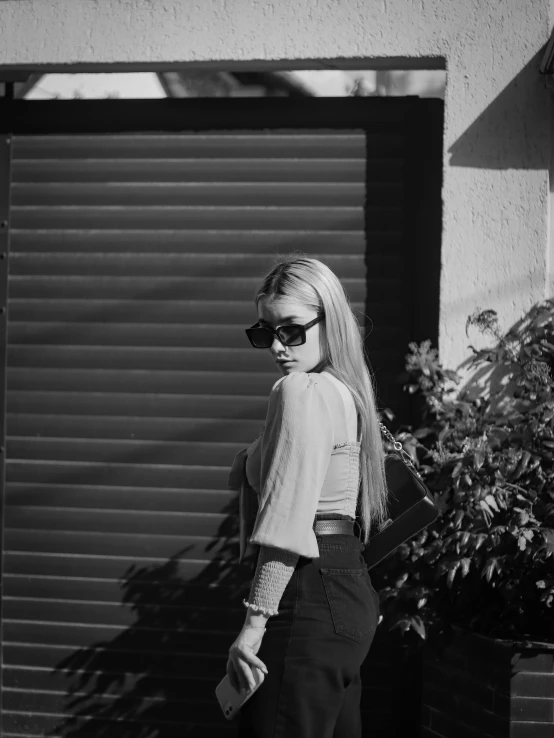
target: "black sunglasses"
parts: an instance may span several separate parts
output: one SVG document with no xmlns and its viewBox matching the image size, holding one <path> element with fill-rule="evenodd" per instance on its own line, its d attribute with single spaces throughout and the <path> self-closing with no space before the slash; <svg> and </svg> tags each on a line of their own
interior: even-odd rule
<svg viewBox="0 0 554 738">
<path fill-rule="evenodd" d="M 245 331 L 253 347 L 263 349 L 271 347 L 274 340 L 273 336 L 276 335 L 281 343 L 286 346 L 296 346 L 303 345 L 306 340 L 306 330 L 324 319 L 325 315 L 321 315 L 304 325 L 291 324 L 274 329 L 270 327 L 262 327 L 258 323 Z"/>
</svg>

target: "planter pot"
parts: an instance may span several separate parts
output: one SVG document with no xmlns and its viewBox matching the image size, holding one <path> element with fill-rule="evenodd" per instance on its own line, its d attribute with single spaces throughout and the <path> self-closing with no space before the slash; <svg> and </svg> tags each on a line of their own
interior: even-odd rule
<svg viewBox="0 0 554 738">
<path fill-rule="evenodd" d="M 554 644 L 547 643 L 506 641 L 460 631 L 450 644 L 439 651 L 427 646 L 423 659 L 421 738 L 554 738 Z"/>
</svg>

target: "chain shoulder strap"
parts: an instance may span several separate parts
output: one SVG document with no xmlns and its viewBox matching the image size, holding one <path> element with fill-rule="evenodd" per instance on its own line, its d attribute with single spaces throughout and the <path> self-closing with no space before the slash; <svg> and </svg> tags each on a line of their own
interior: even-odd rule
<svg viewBox="0 0 554 738">
<path fill-rule="evenodd" d="M 401 457 L 404 462 L 421 478 L 419 473 L 416 468 L 410 456 L 404 449 L 401 443 L 395 439 L 391 432 L 390 432 L 382 422 L 378 422 L 383 436 L 389 441 L 393 444 L 394 449 Z"/>
</svg>

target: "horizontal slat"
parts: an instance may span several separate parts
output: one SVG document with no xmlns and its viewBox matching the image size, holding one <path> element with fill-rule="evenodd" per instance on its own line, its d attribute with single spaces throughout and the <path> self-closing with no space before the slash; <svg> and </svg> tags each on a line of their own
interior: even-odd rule
<svg viewBox="0 0 554 738">
<path fill-rule="evenodd" d="M 23 324 L 11 323 L 9 333 L 11 344 L 8 349 L 8 367 L 46 367 L 104 369 L 142 369 L 176 371 L 203 371 L 225 366 L 227 372 L 268 372 L 276 382 L 280 375 L 268 351 L 255 351 L 248 343 L 243 326 L 238 332 L 218 330 L 206 331 L 208 335 L 205 348 L 179 348 L 175 346 L 125 346 L 125 339 L 117 346 L 116 331 L 106 330 L 108 341 L 95 331 L 91 334 L 84 324 L 80 334 L 76 323 L 68 323 L 55 326 L 47 323 Z M 127 334 L 120 325 L 122 335 L 129 341 L 135 335 L 137 343 L 148 342 L 135 326 L 128 326 L 132 329 Z M 234 348 L 240 343 L 246 344 L 248 348 Z M 193 343 L 187 330 L 188 340 L 180 344 Z M 210 335 L 218 339 L 212 343 L 208 340 Z M 167 326 L 159 326 L 167 336 Z M 95 345 L 95 337 L 101 343 L 110 345 Z M 197 335 L 200 343 L 201 331 L 197 330 Z M 227 340 L 218 340 L 224 334 Z M 93 346 L 84 346 L 85 340 Z M 154 325 L 148 329 L 154 333 Z M 37 346 L 35 341 L 44 343 Z M 66 345 L 59 345 L 60 340 Z"/>
<path fill-rule="evenodd" d="M 210 735 L 219 738 L 233 738 L 236 734 L 236 726 L 231 726 L 224 718 L 219 709 L 214 710 L 213 704 L 209 707 L 203 703 L 192 705 L 191 712 L 193 719 L 188 718 L 186 707 L 188 703 L 175 702 L 175 709 L 171 711 L 163 704 L 156 710 L 149 709 L 147 716 L 137 717 L 137 701 L 134 697 L 130 707 L 123 704 L 122 709 L 125 713 L 125 717 L 121 717 L 119 708 L 115 710 L 113 715 L 104 716 L 105 712 L 99 715 L 97 709 L 92 708 L 93 715 L 76 716 L 71 713 L 54 712 L 50 713 L 37 707 L 32 710 L 26 708 L 21 710 L 8 709 L 4 711 L 2 738 L 16 737 L 21 738 L 40 738 L 45 735 L 54 738 L 61 738 L 68 734 L 68 728 L 75 735 L 91 738 L 99 736 L 125 736 L 146 735 L 145 730 L 149 731 L 148 735 L 162 735 L 175 736 L 186 732 L 187 738 L 205 738 Z M 225 664 L 220 669 L 219 676 L 214 669 L 212 676 L 215 685 L 224 671 Z M 194 664 L 186 664 L 185 668 L 194 670 Z"/>
<path fill-rule="evenodd" d="M 95 603 L 5 598 L 3 610 L 3 636 L 5 642 L 19 642 L 52 645 L 64 645 L 87 646 L 102 640 L 113 640 L 123 628 L 132 626 L 135 646 L 146 651 L 162 650 L 164 640 L 170 639 L 173 648 L 190 653 L 223 652 L 229 648 L 229 635 L 221 632 L 225 624 L 221 618 L 221 610 L 201 606 L 153 608 L 150 614 L 144 613 L 142 620 L 137 623 L 137 617 L 131 608 L 120 603 Z M 240 628 L 240 614 L 244 622 L 244 611 L 236 608 L 237 612 L 228 614 Z M 183 629 L 179 634 L 179 624 Z M 213 644 L 210 649 L 210 638 Z"/>
<path fill-rule="evenodd" d="M 347 131 L 327 133 L 320 131 L 260 132 L 204 133 L 200 132 L 175 134 L 115 135 L 34 136 L 16 137 L 14 142 L 13 157 L 16 162 L 22 159 L 50 159 L 53 154 L 58 158 L 98 158 L 152 158 L 169 157 L 181 159 L 185 158 L 278 158 L 295 156 L 301 158 L 319 158 L 328 156 L 335 158 L 364 158 L 367 144 L 376 148 L 401 150 L 405 137 L 399 133 L 366 133 L 360 129 Z"/>
<path fill-rule="evenodd" d="M 196 673 L 199 679 L 214 678 L 220 680 L 225 671 L 225 666 L 228 654 L 204 654 L 200 657 L 182 652 L 173 652 L 166 650 L 164 654 L 155 653 L 156 661 L 151 660 L 152 665 L 157 665 L 159 673 L 176 674 Z M 61 663 L 75 656 L 75 648 L 70 645 L 11 644 L 7 643 L 3 648 L 5 666 L 33 667 L 55 669 L 59 668 Z M 111 661 L 114 668 L 114 673 L 118 673 L 127 667 L 131 673 L 136 672 L 137 666 L 136 656 L 131 662 L 130 655 L 121 650 L 116 650 L 115 645 L 111 651 L 113 657 Z M 103 647 L 99 645 L 90 647 L 89 655 L 96 660 L 102 655 Z"/>
<path fill-rule="evenodd" d="M 365 187 L 363 183 L 212 183 L 120 183 L 109 182 L 105 183 L 15 183 L 12 187 L 12 206 L 69 206 L 73 205 L 96 206 L 193 206 L 297 206 L 363 206 L 365 199 L 372 205 L 396 205 L 403 197 L 403 186 L 395 183 Z"/>
<path fill-rule="evenodd" d="M 85 390 L 90 392 L 139 393 L 157 393 L 183 395 L 199 394 L 210 395 L 246 395 L 250 393 L 258 395 L 269 395 L 274 384 L 278 378 L 274 373 L 266 372 L 262 373 L 225 371 L 171 371 L 84 369 L 31 369 L 15 367 L 8 370 L 8 392 L 30 390 L 79 392 Z"/>
<path fill-rule="evenodd" d="M 111 276 L 168 277 L 244 279 L 251 278 L 260 281 L 273 265 L 274 260 L 266 255 L 238 254 L 234 255 L 170 254 L 157 254 L 153 243 L 151 254 L 133 254 L 49 253 L 15 254 L 10 260 L 10 276 L 30 275 Z M 398 279 L 398 273 L 403 267 L 402 259 L 396 255 L 383 254 L 370 261 L 366 266 L 363 254 L 355 255 L 341 255 L 325 256 L 321 260 L 330 267 L 340 279 L 359 279 L 365 277 L 366 269 L 370 270 L 368 290 L 378 281 L 372 270 L 378 271 L 381 278 Z"/>
<path fill-rule="evenodd" d="M 154 734 L 177 736 L 180 732 L 188 736 L 190 723 L 204 722 L 217 716 L 209 713 L 214 712 L 214 683 L 210 694 L 206 689 L 204 700 L 198 698 L 194 701 L 188 693 L 179 695 L 180 689 L 176 690 L 172 697 L 157 694 L 152 684 L 151 695 L 140 694 L 139 701 L 144 720 L 134 724 L 137 735 L 144 735 L 148 725 Z M 80 726 L 79 735 L 94 736 L 109 735 L 100 728 L 104 722 L 99 716 L 112 717 L 113 727 L 117 732 L 112 735 L 127 736 L 133 735 L 130 727 L 133 723 L 121 722 L 121 716 L 138 718 L 136 694 L 111 696 L 94 693 L 93 706 L 89 708 L 93 723 Z M 68 709 L 68 694 L 62 692 L 6 689 L 3 693 L 3 702 L 8 713 L 13 710 L 22 712 L 58 715 L 66 712 L 69 718 L 74 710 Z M 72 699 L 92 699 L 86 690 L 72 695 Z M 72 732 L 79 723 L 79 719 L 71 718 Z M 51 736 L 52 732 L 43 735 Z"/>
<path fill-rule="evenodd" d="M 213 514 L 228 514 L 236 512 L 238 508 L 237 492 L 230 490 L 146 488 L 97 486 L 72 484 L 18 483 L 9 483 L 6 490 L 6 506 L 30 506 L 67 507 L 84 509 L 123 510 L 185 513 L 190 512 Z"/>
<path fill-rule="evenodd" d="M 364 211 L 362 207 L 246 207 L 240 206 L 226 207 L 172 206 L 158 207 L 106 206 L 102 207 L 70 206 L 51 207 L 30 206 L 26 207 L 12 207 L 11 212 L 11 222 L 15 228 L 96 228 L 103 227 L 109 229 L 129 227 L 155 231 L 159 228 L 180 229 L 218 228 L 243 230 L 248 227 L 255 229 L 290 230 L 308 229 L 350 231 L 362 230 L 364 226 Z M 396 230 L 404 212 L 396 207 L 376 208 L 368 207 L 365 214 L 372 227 L 386 230 L 394 222 Z"/>
<path fill-rule="evenodd" d="M 257 319 L 257 315 L 254 300 L 232 301 L 202 299 L 198 300 L 124 300 L 120 299 L 102 300 L 94 298 L 84 299 L 31 298 L 17 299 L 11 292 L 8 318 L 10 328 L 17 321 L 56 321 L 81 323 L 100 321 L 115 324 L 119 323 L 198 324 L 211 324 L 251 326 Z M 401 317 L 402 313 L 401 305 L 394 302 L 387 303 L 386 311 L 392 320 Z M 363 302 L 353 301 L 352 306 L 361 325 L 364 321 L 363 313 L 365 311 Z M 378 309 L 379 305 L 376 301 L 369 304 Z"/>
<path fill-rule="evenodd" d="M 5 643 L 34 643 L 38 646 L 71 646 L 84 648 L 92 646 L 101 641 L 127 643 L 127 649 L 137 652 L 163 652 L 170 642 L 172 650 L 190 654 L 225 653 L 234 637 L 222 631 L 221 609 L 226 604 L 222 595 L 218 608 L 205 608 L 200 602 L 197 607 L 157 607 L 152 602 L 150 619 L 146 614 L 137 625 L 133 611 L 119 603 L 76 602 L 26 599 L 14 600 L 6 597 L 3 629 Z M 244 608 L 226 608 L 229 620 L 224 625 L 230 630 L 239 631 L 244 621 Z"/>
<path fill-rule="evenodd" d="M 136 463 L 97 463 L 26 461 L 8 460 L 6 467 L 6 481 L 11 482 L 34 482 L 56 484 L 86 483 L 92 485 L 152 487 L 211 489 L 227 489 L 229 467 L 205 466 L 156 465 Z"/>
<path fill-rule="evenodd" d="M 9 366 L 34 367 L 56 366 L 65 367 L 160 369 L 179 371 L 216 368 L 225 365 L 227 372 L 272 372 L 277 375 L 277 368 L 268 351 L 253 350 L 244 331 L 257 320 L 254 313 L 249 323 L 237 326 L 227 325 L 137 323 L 123 324 L 113 322 L 79 323 L 18 322 L 10 321 L 8 329 L 9 355 Z M 369 332 L 372 348 L 395 346 L 401 329 L 392 325 L 374 324 L 372 331 L 361 328 L 362 336 Z"/>
<path fill-rule="evenodd" d="M 220 396 L 190 396 L 100 393 L 86 392 L 50 392 L 32 391 L 20 392 L 13 390 L 8 394 L 7 405 L 9 413 L 22 413 L 108 416 L 137 416 L 165 418 L 169 417 L 176 418 L 180 417 L 264 420 L 267 412 L 268 397 L 238 396 L 234 397 Z"/>
<path fill-rule="evenodd" d="M 241 601 L 240 589 L 237 585 L 240 574 L 238 570 L 230 579 L 227 585 L 209 586 L 214 584 L 207 581 L 202 585 L 189 584 L 178 577 L 168 577 L 169 565 L 161 569 L 159 579 L 154 580 L 153 573 L 149 571 L 141 578 L 136 574 L 127 578 L 131 585 L 139 590 L 141 605 L 145 607 L 158 605 L 169 618 L 173 607 L 179 607 L 185 616 L 201 609 L 207 612 L 214 610 L 220 614 L 220 609 L 223 603 L 227 604 L 230 613 L 236 611 L 244 617 L 244 610 Z M 56 601 L 110 603 L 122 606 L 122 590 L 121 581 L 117 579 L 58 578 L 46 576 L 26 576 L 6 575 L 4 582 L 4 594 L 12 603 L 21 598 L 29 598 L 32 592 L 33 602 Z M 206 630 L 205 624 L 201 621 L 189 626 L 198 630 Z M 40 610 L 37 617 L 32 618 L 24 611 L 21 619 L 26 620 L 32 619 L 41 620 Z M 221 619 L 215 623 L 214 630 L 221 631 L 222 627 Z M 249 581 L 244 581 L 242 589 L 248 589 Z M 89 622 L 88 618 L 83 622 Z"/>
<path fill-rule="evenodd" d="M 19 460 L 78 461 L 108 463 L 127 463 L 183 465 L 230 466 L 235 454 L 244 446 L 239 443 L 181 442 L 170 442 L 122 440 L 101 440 L 64 438 L 58 439 L 26 438 L 17 437 L 8 439 L 7 455 L 8 461 Z"/>
<path fill-rule="evenodd" d="M 70 554 L 76 557 L 80 555 L 93 555 L 133 557 L 138 556 L 170 559 L 178 554 L 185 558 L 206 560 L 212 558 L 214 539 L 210 537 L 147 535 L 112 533 L 32 530 L 28 529 L 8 529 L 4 533 L 4 545 L 6 551 L 55 553 L 56 554 Z"/>
<path fill-rule="evenodd" d="M 196 278 L 96 277 L 14 277 L 10 281 L 10 297 L 17 299 L 32 298 L 80 299 L 84 300 L 101 298 L 110 299 L 157 300 L 165 298 L 169 300 L 210 300 L 216 295 L 220 301 L 244 300 L 249 297 L 253 300 L 260 283 L 260 279 L 248 278 Z M 366 294 L 364 279 L 345 279 L 341 282 L 353 301 L 361 302 Z M 385 280 L 374 291 L 384 299 L 400 298 L 398 281 Z M 373 293 L 372 298 L 377 300 L 377 295 Z"/>
<path fill-rule="evenodd" d="M 46 576 L 85 579 L 121 579 L 128 576 L 131 569 L 139 567 L 155 572 L 150 574 L 151 578 L 166 580 L 168 575 L 172 578 L 178 578 L 184 582 L 206 581 L 212 556 L 195 559 L 184 559 L 183 554 L 173 556 L 169 563 L 164 557 L 146 556 L 144 554 L 112 556 L 101 554 L 76 557 L 69 553 L 44 553 L 28 551 L 18 552 L 6 551 L 4 557 L 4 573 L 26 577 L 33 576 Z"/>
<path fill-rule="evenodd" d="M 243 446 L 248 445 L 261 432 L 262 421 L 189 418 L 116 417 L 73 415 L 27 415 L 7 414 L 7 432 L 8 438 L 15 436 L 35 436 L 45 438 L 88 438 L 168 441 L 179 441 L 239 443 Z"/>
<path fill-rule="evenodd" d="M 71 675 L 40 668 L 24 668 L 10 667 L 5 669 L 3 675 L 5 688 L 16 688 L 28 691 L 35 690 L 57 691 L 66 693 L 72 681 Z M 189 699 L 213 699 L 214 683 L 208 679 L 199 679 L 194 675 L 181 675 L 175 673 L 170 675 L 164 674 L 164 684 L 172 684 L 174 690 L 187 695 Z M 113 675 L 113 679 L 107 679 L 103 694 L 109 694 L 120 695 L 136 687 L 138 681 L 145 676 L 139 674 L 121 673 L 119 679 L 116 672 L 108 672 Z M 148 679 L 148 683 L 152 688 L 153 693 L 155 693 L 155 683 L 161 678 L 157 675 Z"/>
<path fill-rule="evenodd" d="M 4 722 L 6 729 L 2 731 L 2 738 L 43 738 L 46 734 L 50 738 L 64 738 L 67 732 L 63 725 L 63 714 L 52 716 L 36 712 L 18 712 L 6 710 Z M 96 717 L 92 723 L 87 718 L 71 718 L 71 732 L 79 731 L 79 735 L 88 738 L 95 738 L 100 735 L 108 736 L 115 726 L 118 738 L 126 734 L 130 736 L 143 731 L 143 721 L 139 723 L 118 719 L 114 723 Z M 186 730 L 187 738 L 206 738 L 207 734 L 219 738 L 236 738 L 236 726 L 226 720 L 227 725 L 220 725 L 217 713 L 209 712 L 208 723 L 199 720 L 197 723 L 183 722 L 183 709 L 181 708 L 181 722 L 174 728 L 179 731 Z M 159 732 L 159 725 L 155 724 L 155 732 Z M 213 680 L 217 679 L 217 675 L 213 674 Z M 174 723 L 168 723 L 170 728 Z M 165 723 L 162 727 L 167 730 Z"/>
<path fill-rule="evenodd" d="M 236 734 L 236 727 L 229 725 L 223 725 L 220 729 L 219 725 L 208 725 L 201 723 L 191 726 L 188 722 L 186 726 L 188 738 L 205 738 L 207 732 L 212 727 L 217 733 L 217 738 L 235 738 Z M 3 731 L 3 738 L 41 738 L 44 734 L 44 725 L 36 728 L 41 733 L 32 733 L 20 732 L 16 733 Z M 58 724 L 59 732 L 54 727 L 48 734 L 49 738 L 64 738 L 62 730 Z M 22 713 L 9 713 L 11 717 L 12 721 L 17 719 Z M 25 721 L 28 715 L 25 712 Z M 15 727 L 19 728 L 18 721 Z M 81 735 L 86 735 L 82 731 Z"/>
<path fill-rule="evenodd" d="M 204 254 L 207 259 L 211 254 L 239 256 L 245 254 L 272 259 L 276 259 L 279 252 L 301 250 L 324 259 L 336 259 L 336 255 L 363 254 L 366 247 L 365 234 L 360 231 L 330 231 L 236 230 L 179 230 L 157 229 L 155 236 L 149 231 L 130 229 L 123 230 L 35 229 L 20 229 L 10 228 L 10 255 L 33 252 L 143 253 L 155 253 Z M 369 234 L 374 252 L 383 254 L 399 248 L 401 241 L 401 231 L 373 232 Z"/>
<path fill-rule="evenodd" d="M 133 535 L 201 537 L 220 537 L 222 530 L 230 525 L 228 515 L 203 512 L 182 512 L 138 511 L 128 510 L 120 511 L 111 509 L 107 510 L 72 508 L 59 508 L 11 505 L 6 511 L 4 523 L 7 528 L 38 531 L 62 531 Z"/>
<path fill-rule="evenodd" d="M 203 654 L 201 657 L 167 649 L 164 653 L 154 653 L 157 659 L 151 661 L 152 666 L 157 665 L 159 673 L 176 674 L 196 673 L 199 678 L 203 679 L 212 678 L 221 679 L 221 674 L 225 672 L 225 665 L 228 654 Z M 59 667 L 61 663 L 76 656 L 74 646 L 29 644 L 13 644 L 7 643 L 4 647 L 4 665 L 9 666 L 23 666 L 55 669 Z M 138 664 L 135 658 L 131 660 L 131 655 L 113 646 L 111 663 L 116 674 L 124 670 L 120 667 L 127 667 L 131 673 L 136 672 Z M 90 656 L 96 660 L 102 653 L 102 646 L 90 647 Z"/>
<path fill-rule="evenodd" d="M 164 651 L 164 643 L 171 642 L 172 649 L 190 654 L 225 653 L 233 639 L 223 631 L 221 615 L 222 597 L 219 609 L 201 607 L 153 607 L 149 618 L 146 613 L 138 624 L 134 611 L 120 603 L 57 602 L 45 600 L 13 600 L 7 597 L 4 603 L 4 619 L 3 626 L 4 642 L 15 643 L 33 643 L 44 645 L 71 645 L 77 647 L 86 647 L 101 641 L 111 641 L 122 634 L 122 628 L 133 628 L 125 634 L 136 651 Z M 232 611 L 229 607 L 229 619 L 238 631 L 244 621 L 244 610 L 237 607 Z"/>
<path fill-rule="evenodd" d="M 217 397 L 221 395 L 247 395 L 251 393 L 258 395 L 269 395 L 273 386 L 278 378 L 273 373 L 265 372 L 256 373 L 252 372 L 178 371 L 152 371 L 144 369 L 29 369 L 21 367 L 13 367 L 8 370 L 8 392 L 16 391 L 21 392 L 39 390 L 45 392 L 79 392 L 134 393 L 176 395 L 208 394 Z M 389 357 L 373 348 L 371 356 L 379 360 Z"/>
<path fill-rule="evenodd" d="M 143 157 L 139 159 L 96 159 L 64 160 L 53 158 L 37 160 L 15 160 L 12 167 L 12 181 L 17 182 L 234 182 L 364 182 L 366 178 L 366 162 L 362 159 L 342 159 L 338 158 L 312 159 L 291 158 L 273 159 L 268 167 L 268 159 L 175 159 L 167 158 L 147 159 Z M 397 182 L 402 175 L 404 163 L 402 157 L 378 159 L 374 162 L 367 162 L 367 171 L 372 182 Z"/>
</svg>

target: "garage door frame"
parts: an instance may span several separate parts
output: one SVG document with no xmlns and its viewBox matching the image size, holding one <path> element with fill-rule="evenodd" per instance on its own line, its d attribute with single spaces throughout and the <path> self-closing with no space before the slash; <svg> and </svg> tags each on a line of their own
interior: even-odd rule
<svg viewBox="0 0 554 738">
<path fill-rule="evenodd" d="M 438 337 L 441 220 L 443 101 L 438 99 L 402 98 L 355 98 L 333 99 L 319 98 L 199 99 L 67 101 L 0 100 L 0 299 L 2 338 L 0 345 L 0 500 L 1 509 L 0 552 L 3 557 L 3 525 L 5 490 L 5 456 L 7 345 L 7 282 L 8 278 L 11 135 L 135 133 L 222 130 L 300 129 L 304 128 L 381 130 L 384 122 L 393 120 L 406 130 L 406 156 L 407 168 L 406 189 L 412 196 L 405 201 L 405 220 L 410 224 L 404 283 L 414 309 L 406 322 L 406 337 L 418 341 L 428 338 L 436 346 Z M 402 420 L 409 421 L 415 410 L 406 403 Z M 2 643 L 2 614 L 0 609 L 0 643 Z"/>
</svg>

